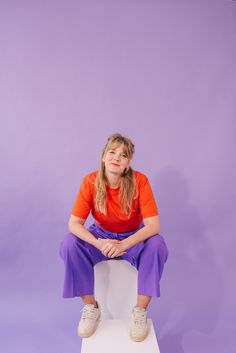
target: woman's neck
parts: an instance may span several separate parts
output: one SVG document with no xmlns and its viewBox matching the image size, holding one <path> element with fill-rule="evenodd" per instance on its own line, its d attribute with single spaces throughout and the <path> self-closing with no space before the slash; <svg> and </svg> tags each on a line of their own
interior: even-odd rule
<svg viewBox="0 0 236 353">
<path fill-rule="evenodd" d="M 119 187 L 120 181 L 120 177 L 119 175 L 111 174 L 106 176 L 108 177 L 107 178 L 110 188 L 115 188 Z"/>
</svg>

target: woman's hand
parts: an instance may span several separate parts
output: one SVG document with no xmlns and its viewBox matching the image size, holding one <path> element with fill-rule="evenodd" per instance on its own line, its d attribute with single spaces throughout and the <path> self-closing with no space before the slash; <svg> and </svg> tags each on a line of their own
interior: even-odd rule
<svg viewBox="0 0 236 353">
<path fill-rule="evenodd" d="M 104 239 L 98 238 L 99 245 L 99 249 L 100 249 L 104 256 L 106 256 L 110 258 L 113 258 L 124 255 L 126 253 L 125 250 L 126 250 L 122 241 L 117 240 L 113 239 Z"/>
<path fill-rule="evenodd" d="M 96 239 L 96 243 L 95 245 L 98 249 L 102 251 L 102 249 L 106 244 L 111 243 L 117 243 L 120 241 L 113 239 L 106 239 L 102 238 L 98 238 Z"/>
</svg>

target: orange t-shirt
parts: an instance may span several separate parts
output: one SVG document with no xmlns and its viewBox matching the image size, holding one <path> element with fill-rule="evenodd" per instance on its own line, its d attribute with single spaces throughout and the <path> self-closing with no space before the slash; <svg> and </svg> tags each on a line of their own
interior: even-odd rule
<svg viewBox="0 0 236 353">
<path fill-rule="evenodd" d="M 94 206 L 94 200 L 95 186 L 94 184 L 97 173 L 96 171 L 85 176 L 82 182 L 72 210 L 72 215 L 86 220 L 90 212 L 91 212 L 97 224 L 103 228 L 112 232 L 127 232 L 138 228 L 144 218 L 150 217 L 158 215 L 158 210 L 148 178 L 143 174 L 137 171 L 134 171 L 138 193 L 138 197 L 133 202 L 132 214 L 129 216 L 124 213 L 119 203 L 119 188 L 114 189 L 110 188 L 107 188 L 107 215 L 105 215 L 96 210 Z"/>
</svg>

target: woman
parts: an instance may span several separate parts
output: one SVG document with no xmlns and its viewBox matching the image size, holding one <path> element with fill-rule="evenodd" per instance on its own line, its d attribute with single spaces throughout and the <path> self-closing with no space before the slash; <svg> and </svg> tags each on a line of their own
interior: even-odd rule
<svg viewBox="0 0 236 353">
<path fill-rule="evenodd" d="M 133 309 L 130 331 L 131 338 L 135 341 L 143 341 L 148 334 L 147 319 L 147 308 L 151 298 L 160 296 L 159 282 L 162 274 L 163 268 L 168 256 L 168 251 L 163 238 L 159 233 L 160 225 L 156 203 L 147 177 L 141 173 L 132 169 L 130 165 L 134 152 L 134 145 L 130 139 L 119 134 L 113 134 L 109 138 L 102 152 L 99 170 L 85 176 L 80 187 L 80 190 L 76 199 L 69 222 L 69 233 L 62 243 L 60 253 L 65 263 L 65 277 L 63 297 L 68 298 L 78 296 L 82 299 L 84 306 L 81 319 L 78 326 L 78 335 L 82 337 L 89 337 L 94 333 L 100 318 L 100 308 L 94 296 L 94 265 L 101 261 L 112 259 L 125 259 L 138 269 L 138 293 L 136 305 Z M 96 222 L 87 229 L 84 225 L 90 211 Z"/>
</svg>

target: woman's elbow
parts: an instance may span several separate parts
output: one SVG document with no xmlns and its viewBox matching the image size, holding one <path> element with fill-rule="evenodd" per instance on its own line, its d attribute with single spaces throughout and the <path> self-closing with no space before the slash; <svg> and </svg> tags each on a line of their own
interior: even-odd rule
<svg viewBox="0 0 236 353">
<path fill-rule="evenodd" d="M 71 222 L 68 222 L 68 231 L 71 233 L 72 232 L 71 227 Z"/>
<path fill-rule="evenodd" d="M 153 233 L 155 234 L 159 234 L 160 232 L 160 223 L 158 222 L 154 224 L 153 225 Z"/>
</svg>

